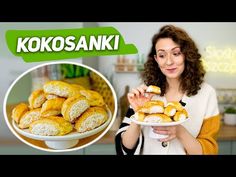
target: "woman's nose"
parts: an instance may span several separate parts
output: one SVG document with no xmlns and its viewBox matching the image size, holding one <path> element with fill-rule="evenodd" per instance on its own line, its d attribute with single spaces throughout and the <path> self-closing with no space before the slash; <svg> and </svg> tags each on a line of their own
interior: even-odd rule
<svg viewBox="0 0 236 177">
<path fill-rule="evenodd" d="M 173 60 L 170 54 L 168 56 L 167 54 L 167 59 L 166 64 L 169 65 L 173 64 Z"/>
</svg>

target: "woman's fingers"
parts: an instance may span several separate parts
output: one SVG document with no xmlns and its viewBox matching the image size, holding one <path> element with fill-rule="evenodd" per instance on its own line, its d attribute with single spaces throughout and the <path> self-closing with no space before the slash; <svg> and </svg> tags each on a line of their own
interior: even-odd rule
<svg viewBox="0 0 236 177">
<path fill-rule="evenodd" d="M 158 131 L 167 130 L 168 130 L 168 127 L 166 126 L 152 126 L 153 129 Z"/>
<path fill-rule="evenodd" d="M 127 95 L 129 98 L 133 98 L 134 96 L 134 94 L 132 93 L 128 93 L 128 95 Z"/>
<path fill-rule="evenodd" d="M 144 90 L 146 91 L 147 87 L 145 84 L 142 84 L 140 87 Z"/>
<path fill-rule="evenodd" d="M 140 95 L 144 95 L 145 91 L 146 90 L 142 87 L 138 87 L 137 90 L 142 94 Z"/>
<path fill-rule="evenodd" d="M 147 88 L 147 86 L 143 84 L 144 85 L 140 85 L 139 87 L 131 89 L 131 92 L 129 93 L 128 94 L 129 97 L 140 96 L 144 96 L 146 94 L 147 96 L 146 97 L 150 98 L 154 95 L 152 94 L 150 94 L 145 93 Z"/>
<path fill-rule="evenodd" d="M 166 138 L 160 139 L 161 143 L 162 142 L 170 141 L 176 138 L 176 127 L 174 126 L 168 127 L 170 126 L 164 126 L 160 127 L 154 126 L 152 127 L 154 132 L 158 134 L 164 135 L 168 135 L 168 137 Z"/>
<path fill-rule="evenodd" d="M 150 93 L 145 93 L 145 96 L 149 99 L 150 99 L 156 94 Z"/>
<path fill-rule="evenodd" d="M 139 97 L 140 93 L 138 89 L 132 89 L 132 93 L 134 93 L 137 97 L 138 95 Z"/>
<path fill-rule="evenodd" d="M 160 131 L 162 130 L 157 131 L 159 130 L 154 130 L 155 133 L 163 135 L 169 135 L 170 133 L 170 132 L 166 130 Z"/>
</svg>

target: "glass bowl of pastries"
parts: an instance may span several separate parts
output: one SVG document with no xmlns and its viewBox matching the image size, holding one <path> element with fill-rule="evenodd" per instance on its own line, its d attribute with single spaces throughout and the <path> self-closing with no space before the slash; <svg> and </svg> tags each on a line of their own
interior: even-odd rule
<svg viewBox="0 0 236 177">
<path fill-rule="evenodd" d="M 20 103 L 15 106 L 12 111 L 11 114 L 13 126 L 17 132 L 24 136 L 37 140 L 43 140 L 48 147 L 54 149 L 67 149 L 73 147 L 78 144 L 79 140 L 96 134 L 105 129 L 111 121 L 112 117 L 112 113 L 104 101 L 103 97 L 97 91 L 86 89 L 82 86 L 77 84 L 69 84 L 69 83 L 57 80 L 53 80 L 45 83 L 42 89 L 33 91 L 29 96 L 27 103 Z"/>
<path fill-rule="evenodd" d="M 139 107 L 135 114 L 131 116 L 131 120 L 138 124 L 152 126 L 168 126 L 180 124 L 188 120 L 188 114 L 186 110 L 183 105 L 179 102 L 169 102 L 165 105 L 163 101 L 157 100 L 152 100 L 145 102 L 143 106 Z M 147 89 L 146 92 L 156 94 L 160 94 L 161 92 L 159 87 L 150 85 Z"/>
</svg>

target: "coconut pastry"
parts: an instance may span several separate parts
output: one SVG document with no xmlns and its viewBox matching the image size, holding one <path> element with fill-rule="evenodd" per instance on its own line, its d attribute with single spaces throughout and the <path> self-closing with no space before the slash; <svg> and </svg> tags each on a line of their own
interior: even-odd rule
<svg viewBox="0 0 236 177">
<path fill-rule="evenodd" d="M 182 121 L 188 118 L 188 114 L 186 110 L 184 109 L 181 111 L 176 112 L 176 113 L 173 118 L 174 121 Z"/>
<path fill-rule="evenodd" d="M 44 93 L 42 89 L 38 90 L 36 90 L 32 92 L 28 99 L 30 109 L 40 108 L 42 105 L 46 100 L 45 94 Z"/>
<path fill-rule="evenodd" d="M 46 94 L 52 94 L 56 95 L 60 97 L 64 97 L 67 98 L 71 96 L 73 96 L 77 94 L 79 94 L 79 90 L 67 83 L 66 82 L 54 80 L 55 81 L 50 81 L 45 84 L 44 83 L 43 89 Z"/>
<path fill-rule="evenodd" d="M 86 90 L 84 87 L 78 84 L 71 84 L 71 86 L 80 91 L 81 90 Z"/>
<path fill-rule="evenodd" d="M 161 94 L 161 89 L 158 87 L 153 85 L 149 85 L 146 90 L 146 92 L 156 94 Z"/>
<path fill-rule="evenodd" d="M 59 96 L 52 94 L 45 94 L 46 99 L 48 100 L 52 99 L 61 98 Z"/>
<path fill-rule="evenodd" d="M 141 112 L 149 114 L 156 113 L 163 113 L 164 111 L 164 103 L 162 101 L 156 100 L 150 100 L 152 101 L 145 102 L 143 106 L 137 110 L 139 111 L 137 112 Z"/>
<path fill-rule="evenodd" d="M 85 111 L 76 121 L 75 124 L 75 128 L 78 132 L 82 133 L 96 128 L 103 124 L 108 118 L 107 112 L 101 107 L 91 107 Z"/>
<path fill-rule="evenodd" d="M 66 99 L 64 98 L 55 98 L 57 99 L 52 99 L 48 100 L 42 105 L 41 114 L 42 117 L 53 116 L 60 115 L 61 113 L 61 109 L 63 104 Z"/>
<path fill-rule="evenodd" d="M 28 111 L 29 111 L 29 109 L 28 105 L 24 103 L 21 103 L 17 105 L 12 111 L 12 116 L 11 116 L 14 121 L 18 124 L 19 124 L 20 120 L 24 114 Z"/>
<path fill-rule="evenodd" d="M 98 92 L 91 90 L 80 90 L 81 95 L 85 96 L 86 98 L 89 102 L 91 106 L 101 106 L 105 105 L 104 98 L 103 100 L 102 94 L 101 96 Z"/>
<path fill-rule="evenodd" d="M 172 121 L 172 119 L 168 116 L 164 114 L 151 114 L 147 115 L 144 119 L 144 122 L 157 123 L 173 122 Z"/>
<path fill-rule="evenodd" d="M 23 129 L 28 128 L 29 128 L 29 125 L 33 122 L 40 119 L 40 116 L 41 108 L 35 108 L 37 109 L 33 109 L 25 113 L 20 120 L 19 124 L 19 128 Z"/>
<path fill-rule="evenodd" d="M 76 118 L 77 118 L 86 110 L 90 107 L 89 101 L 83 96 L 81 95 L 77 95 L 69 98 L 63 103 L 61 112 L 65 120 L 69 121 L 70 122 L 74 122 Z"/>
<path fill-rule="evenodd" d="M 168 105 L 166 108 L 165 106 L 164 113 L 165 114 L 168 116 L 172 116 L 171 117 L 175 115 L 176 111 L 176 108 L 172 105 Z"/>
<path fill-rule="evenodd" d="M 145 117 L 145 113 L 141 112 L 137 112 L 134 114 L 134 118 L 138 121 L 139 121 L 143 122 Z"/>
<path fill-rule="evenodd" d="M 167 106 L 171 105 L 175 107 L 177 111 L 182 111 L 184 109 L 182 105 L 180 105 L 182 104 L 176 101 L 172 101 L 174 102 L 169 102 L 168 101 Z"/>
<path fill-rule="evenodd" d="M 32 123 L 30 125 L 29 129 L 32 134 L 44 136 L 61 136 L 70 133 L 73 129 L 73 128 L 72 124 L 67 121 L 61 117 L 57 116 L 48 116 L 50 117 L 43 118 Z"/>
</svg>

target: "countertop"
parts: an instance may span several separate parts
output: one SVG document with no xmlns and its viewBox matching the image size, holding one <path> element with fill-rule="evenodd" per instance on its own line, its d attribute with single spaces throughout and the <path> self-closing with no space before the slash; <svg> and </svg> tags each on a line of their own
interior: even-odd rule
<svg viewBox="0 0 236 177">
<path fill-rule="evenodd" d="M 221 141 L 236 141 L 236 126 L 228 125 L 227 125 L 222 122 L 221 125 L 220 130 L 218 135 L 218 139 L 216 140 Z"/>
</svg>

